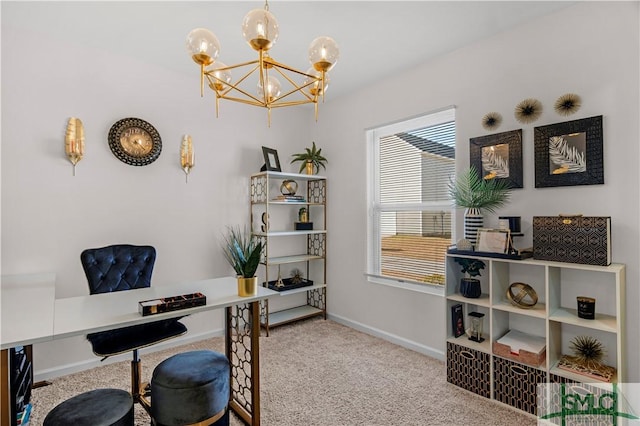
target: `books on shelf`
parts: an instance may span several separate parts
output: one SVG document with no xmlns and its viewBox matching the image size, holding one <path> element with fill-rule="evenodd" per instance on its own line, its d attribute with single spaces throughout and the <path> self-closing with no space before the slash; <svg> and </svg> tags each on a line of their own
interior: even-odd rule
<svg viewBox="0 0 640 426">
<path fill-rule="evenodd" d="M 23 411 L 17 414 L 16 419 L 16 425 L 25 426 L 27 426 L 29 422 L 31 410 L 32 410 L 32 406 L 30 403 L 25 406 Z"/>
<path fill-rule="evenodd" d="M 273 201 L 297 202 L 305 202 L 305 200 L 304 196 L 298 195 L 280 195 L 273 199 Z"/>
</svg>

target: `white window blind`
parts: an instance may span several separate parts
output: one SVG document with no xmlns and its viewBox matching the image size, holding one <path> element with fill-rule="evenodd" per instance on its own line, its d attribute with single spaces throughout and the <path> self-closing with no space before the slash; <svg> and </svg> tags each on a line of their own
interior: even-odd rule
<svg viewBox="0 0 640 426">
<path fill-rule="evenodd" d="M 451 242 L 452 228 L 452 209 L 448 194 L 448 183 L 455 171 L 455 121 L 454 108 L 370 131 L 369 138 L 370 183 L 369 196 L 370 211 L 369 226 L 369 251 L 368 272 L 371 276 L 412 283 L 441 286 L 444 282 L 444 269 L 446 249 Z"/>
</svg>

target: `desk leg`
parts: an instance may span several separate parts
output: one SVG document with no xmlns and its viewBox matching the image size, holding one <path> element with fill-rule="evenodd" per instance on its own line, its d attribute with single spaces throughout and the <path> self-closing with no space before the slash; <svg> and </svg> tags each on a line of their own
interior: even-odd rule
<svg viewBox="0 0 640 426">
<path fill-rule="evenodd" d="M 3 349 L 0 354 L 0 381 L 1 379 L 0 388 L 0 426 L 10 426 L 10 418 L 12 411 L 10 408 L 9 380 L 9 364 L 8 349 Z"/>
<path fill-rule="evenodd" d="M 231 365 L 231 400 L 229 404 L 231 409 L 242 418 L 245 423 L 252 426 L 260 426 L 259 346 L 260 328 L 260 302 L 256 301 L 243 305 L 239 305 L 226 308 L 226 339 L 225 343 L 226 353 Z"/>
</svg>

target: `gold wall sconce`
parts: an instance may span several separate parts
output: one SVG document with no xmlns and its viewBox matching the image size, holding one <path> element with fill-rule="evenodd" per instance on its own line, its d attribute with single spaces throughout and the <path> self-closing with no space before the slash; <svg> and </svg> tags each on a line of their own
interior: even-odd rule
<svg viewBox="0 0 640 426">
<path fill-rule="evenodd" d="M 185 182 L 188 183 L 188 176 L 191 170 L 195 165 L 195 155 L 193 147 L 192 139 L 190 135 L 184 135 L 181 143 L 180 154 L 181 167 L 185 173 Z"/>
<path fill-rule="evenodd" d="M 73 165 L 73 176 L 75 176 L 75 168 L 77 163 L 83 158 L 84 150 L 84 130 L 82 122 L 79 118 L 71 117 L 68 121 L 65 137 L 65 151 L 68 158 Z"/>
</svg>

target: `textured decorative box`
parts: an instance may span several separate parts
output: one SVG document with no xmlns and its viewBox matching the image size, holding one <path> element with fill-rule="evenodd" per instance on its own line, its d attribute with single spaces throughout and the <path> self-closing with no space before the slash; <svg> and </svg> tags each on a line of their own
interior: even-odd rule
<svg viewBox="0 0 640 426">
<path fill-rule="evenodd" d="M 493 357 L 494 377 L 494 399 L 536 416 L 538 407 L 537 394 L 537 385 L 547 383 L 546 371 L 536 368 L 524 365 L 505 359 L 498 357 Z"/>
<path fill-rule="evenodd" d="M 313 230 L 313 222 L 295 222 L 295 230 Z"/>
<path fill-rule="evenodd" d="M 206 305 L 206 296 L 199 292 L 195 293 L 168 297 L 144 301 L 139 301 L 139 313 L 144 316 L 194 307 Z"/>
<path fill-rule="evenodd" d="M 491 398 L 491 384 L 490 373 L 491 367 L 490 354 L 448 342 L 447 343 L 447 381 L 457 386 L 470 391 L 486 398 Z"/>
<path fill-rule="evenodd" d="M 527 334 L 516 330 L 512 330 L 493 343 L 493 352 L 495 355 L 510 359 L 521 363 L 536 367 L 540 365 L 545 361 L 546 353 L 546 343 L 544 338 Z"/>
<path fill-rule="evenodd" d="M 533 216 L 533 258 L 541 260 L 598 265 L 608 266 L 611 262 L 611 217 L 561 216 Z"/>
</svg>

